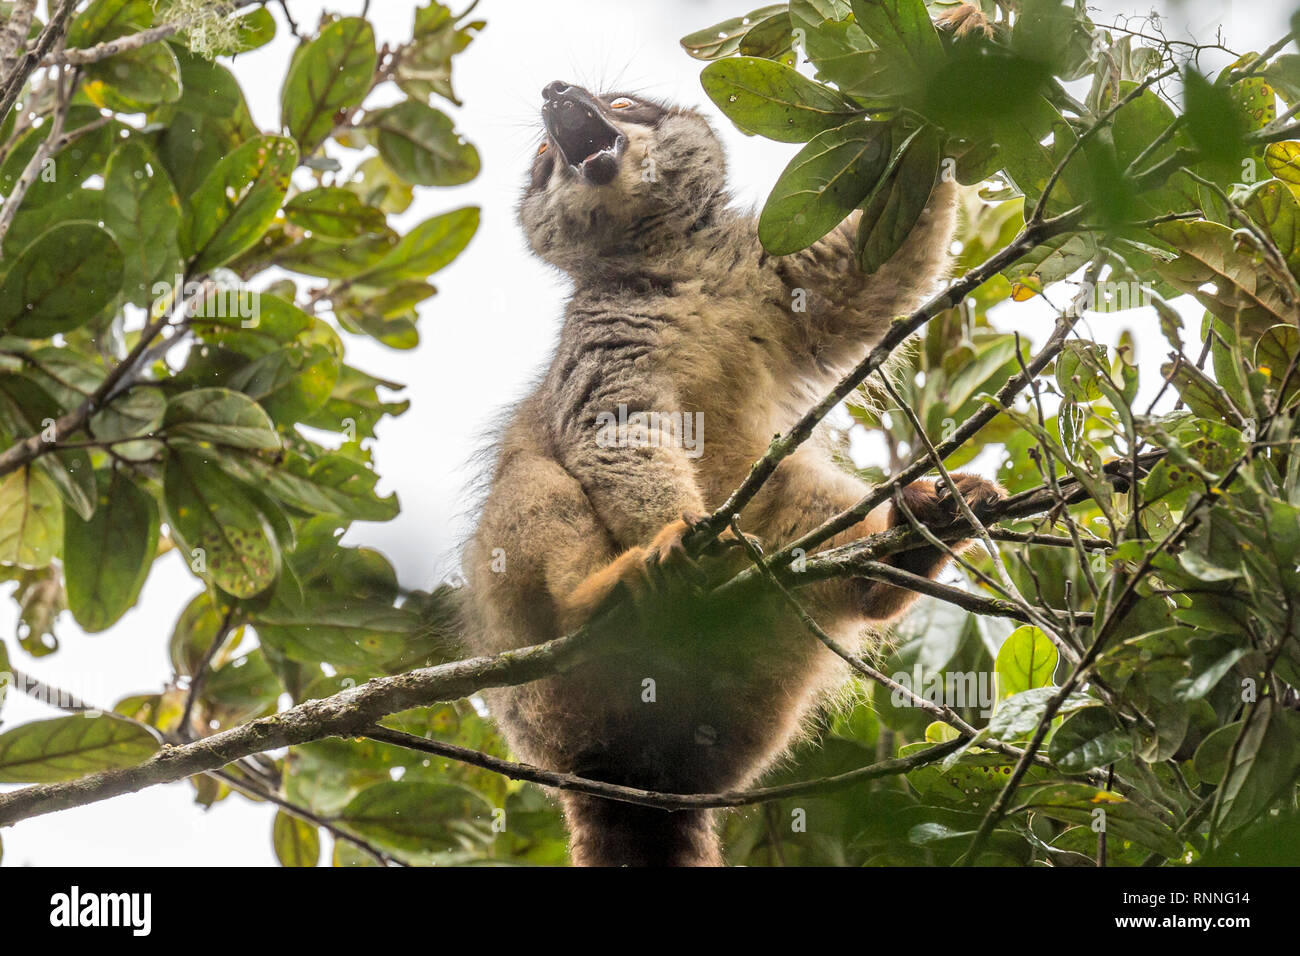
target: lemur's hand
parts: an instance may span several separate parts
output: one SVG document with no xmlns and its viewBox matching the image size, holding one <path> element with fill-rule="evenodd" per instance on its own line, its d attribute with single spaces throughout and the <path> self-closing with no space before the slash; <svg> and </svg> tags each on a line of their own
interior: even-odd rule
<svg viewBox="0 0 1300 956">
<path fill-rule="evenodd" d="M 665 525 L 652 541 L 648 551 L 651 562 L 669 581 L 674 576 L 686 578 L 687 582 L 697 588 L 712 586 L 732 576 L 749 563 L 748 548 L 732 529 L 728 528 L 706 546 L 700 559 L 693 559 L 685 547 L 685 538 L 707 520 L 707 515 L 684 513 L 681 519 Z M 746 534 L 748 545 L 762 554 L 762 545 L 758 538 Z"/>
<path fill-rule="evenodd" d="M 707 588 L 732 576 L 750 562 L 739 538 L 730 530 L 723 533 L 705 552 L 702 560 L 693 559 L 686 550 L 683 539 L 704 519 L 700 515 L 686 514 L 662 527 L 647 546 L 628 549 L 603 568 L 589 576 L 567 598 L 561 611 L 561 622 L 567 631 L 589 620 L 618 599 L 629 597 L 637 607 L 649 607 L 669 594 L 687 592 L 699 594 Z M 750 543 L 761 551 L 758 539 L 747 536 Z"/>
</svg>

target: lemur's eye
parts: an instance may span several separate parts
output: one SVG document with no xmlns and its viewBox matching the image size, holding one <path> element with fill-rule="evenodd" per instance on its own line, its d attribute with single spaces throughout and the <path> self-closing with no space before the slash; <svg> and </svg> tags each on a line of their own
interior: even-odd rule
<svg viewBox="0 0 1300 956">
<path fill-rule="evenodd" d="M 633 100 L 627 97 L 617 97 L 609 103 L 611 109 L 625 109 L 635 105 Z"/>
<path fill-rule="evenodd" d="M 549 143 L 544 141 L 539 146 L 536 153 L 537 156 L 541 156 L 543 154 L 547 151 L 549 147 Z"/>
</svg>

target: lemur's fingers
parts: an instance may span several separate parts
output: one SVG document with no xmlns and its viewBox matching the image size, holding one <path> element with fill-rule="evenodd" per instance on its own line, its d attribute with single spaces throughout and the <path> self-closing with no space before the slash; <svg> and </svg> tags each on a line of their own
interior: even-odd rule
<svg viewBox="0 0 1300 956">
<path fill-rule="evenodd" d="M 694 516 L 684 515 L 682 519 L 668 523 L 658 532 L 648 548 L 649 563 L 657 583 L 666 588 L 681 582 L 694 589 L 701 587 L 707 580 L 707 575 L 685 548 L 684 539 L 698 521 Z"/>
</svg>

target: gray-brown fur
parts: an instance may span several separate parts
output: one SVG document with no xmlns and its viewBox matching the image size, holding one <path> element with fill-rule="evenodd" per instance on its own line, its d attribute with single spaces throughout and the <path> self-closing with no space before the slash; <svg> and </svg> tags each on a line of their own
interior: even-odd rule
<svg viewBox="0 0 1300 956">
<path fill-rule="evenodd" d="M 775 598 L 731 608 L 709 604 L 682 582 L 690 573 L 678 554 L 683 514 L 703 514 L 725 500 L 777 432 L 785 430 L 878 340 L 893 317 L 914 309 L 944 277 L 955 214 L 952 187 L 941 183 L 907 244 L 874 275 L 862 277 L 853 258 L 853 218 L 805 252 L 783 257 L 768 256 L 757 241 L 755 217 L 730 206 L 723 151 L 700 114 L 635 98 L 619 111 L 611 94 L 585 101 L 626 138 L 611 183 L 594 186 L 573 170 L 552 134 L 535 162 L 518 216 L 534 252 L 572 277 L 573 291 L 550 368 L 501 435 L 490 491 L 463 562 L 471 594 L 473 650 L 491 652 L 546 641 L 574 628 L 615 597 L 631 595 L 643 611 L 616 635 L 632 651 L 552 679 L 488 694 L 489 704 L 515 752 L 531 764 L 666 792 L 713 792 L 747 786 L 784 753 L 808 718 L 844 678 L 844 669 Z M 581 864 L 720 864 L 712 813 L 673 813 L 564 794 L 574 860 Z M 746 530 L 776 548 L 861 499 L 868 487 L 836 465 L 824 443 L 813 440 L 783 462 L 744 516 Z M 912 595 L 862 581 L 826 583 L 800 592 L 821 625 L 845 642 L 859 647 L 869 624 L 901 613 Z M 599 414 L 640 411 L 704 413 L 702 452 L 696 458 L 669 436 L 632 426 L 628 437 L 662 439 L 649 447 L 603 447 L 597 442 Z M 941 521 L 954 511 L 929 483 L 909 488 L 910 505 L 923 520 Z M 888 527 L 895 519 L 887 506 L 830 543 L 837 544 Z M 940 556 L 922 550 L 898 558 L 908 569 L 933 575 L 943 567 Z M 964 477 L 972 497 L 996 493 L 989 485 Z M 807 312 L 792 311 L 798 290 L 806 291 Z M 643 701 L 645 679 L 655 681 L 655 702 Z"/>
</svg>

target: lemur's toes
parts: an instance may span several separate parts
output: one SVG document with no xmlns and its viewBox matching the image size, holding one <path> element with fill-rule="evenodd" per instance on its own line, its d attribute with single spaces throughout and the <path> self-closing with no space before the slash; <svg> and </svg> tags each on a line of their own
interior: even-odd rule
<svg viewBox="0 0 1300 956">
<path fill-rule="evenodd" d="M 718 537 L 714 543 L 719 550 L 728 551 L 735 549 L 740 549 L 748 553 L 745 542 L 761 556 L 764 551 L 761 539 L 755 535 L 744 533 L 743 541 L 732 529 L 727 529 Z"/>
<path fill-rule="evenodd" d="M 1001 486 L 977 475 L 965 473 L 952 474 L 953 482 L 974 514 L 982 520 L 1006 497 L 1006 491 Z M 936 482 L 938 502 L 941 506 L 950 509 L 954 521 L 960 511 L 951 500 L 951 494 L 946 482 Z"/>
</svg>

